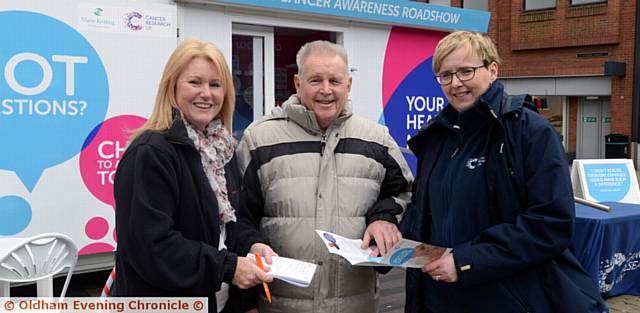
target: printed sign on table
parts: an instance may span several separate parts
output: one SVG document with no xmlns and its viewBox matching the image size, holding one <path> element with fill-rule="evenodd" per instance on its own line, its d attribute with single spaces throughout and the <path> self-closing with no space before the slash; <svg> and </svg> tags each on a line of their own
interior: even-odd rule
<svg viewBox="0 0 640 313">
<path fill-rule="evenodd" d="M 581 160 L 574 160 L 571 174 L 575 196 L 597 202 L 619 202 L 640 204 L 640 193 L 635 169 L 631 159 L 583 159 Z"/>
</svg>

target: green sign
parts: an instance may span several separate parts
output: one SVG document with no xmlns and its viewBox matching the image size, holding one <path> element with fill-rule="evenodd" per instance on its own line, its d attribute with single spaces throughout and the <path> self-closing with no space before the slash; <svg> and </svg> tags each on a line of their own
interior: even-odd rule
<svg viewBox="0 0 640 313">
<path fill-rule="evenodd" d="M 595 123 L 597 122 L 597 118 L 592 116 L 586 116 L 588 117 L 583 117 L 583 122 L 586 123 Z"/>
<path fill-rule="evenodd" d="M 603 119 L 603 123 L 611 123 L 611 117 L 604 117 Z"/>
</svg>

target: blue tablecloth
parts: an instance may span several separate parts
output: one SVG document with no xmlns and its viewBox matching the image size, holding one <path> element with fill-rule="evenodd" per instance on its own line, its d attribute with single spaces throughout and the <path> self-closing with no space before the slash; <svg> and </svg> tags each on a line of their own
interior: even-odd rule
<svg viewBox="0 0 640 313">
<path fill-rule="evenodd" d="M 612 211 L 609 213 L 576 203 L 576 222 L 573 240 L 576 256 L 590 276 L 599 287 L 603 297 L 610 297 L 624 294 L 633 295 L 640 295 L 640 205 L 617 203 L 603 203 L 612 207 Z"/>
</svg>

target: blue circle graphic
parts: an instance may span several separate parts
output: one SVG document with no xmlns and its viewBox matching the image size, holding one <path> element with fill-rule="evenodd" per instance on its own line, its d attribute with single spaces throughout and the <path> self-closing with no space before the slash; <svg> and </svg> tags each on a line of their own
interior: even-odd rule
<svg viewBox="0 0 640 313">
<path fill-rule="evenodd" d="M 0 153 L 0 169 L 14 171 L 29 191 L 32 191 L 44 170 L 68 160 L 81 151 L 84 140 L 93 128 L 104 120 L 108 108 L 109 90 L 107 74 L 101 59 L 89 41 L 73 28 L 61 21 L 42 14 L 24 11 L 2 11 L 0 15 L 0 37 L 5 42 L 0 49 L 0 145 L 6 153 Z"/>
<path fill-rule="evenodd" d="M 624 199 L 630 190 L 631 184 L 631 177 L 626 164 L 584 164 L 584 170 L 589 194 L 599 202 L 616 202 Z"/>
<path fill-rule="evenodd" d="M 0 236 L 9 236 L 17 234 L 26 228 L 30 222 L 32 217 L 32 210 L 30 204 L 22 198 L 17 196 L 7 196 L 3 197 L 0 197 L 0 216 L 3 216 L 0 220 Z"/>
<path fill-rule="evenodd" d="M 323 236 L 329 241 L 333 243 L 336 243 L 336 240 L 331 234 L 327 233 L 323 233 Z"/>
<path fill-rule="evenodd" d="M 389 260 L 391 264 L 391 265 L 398 266 L 403 264 L 410 260 L 413 256 L 414 252 L 412 248 L 403 248 L 398 250 L 392 254 Z"/>
</svg>

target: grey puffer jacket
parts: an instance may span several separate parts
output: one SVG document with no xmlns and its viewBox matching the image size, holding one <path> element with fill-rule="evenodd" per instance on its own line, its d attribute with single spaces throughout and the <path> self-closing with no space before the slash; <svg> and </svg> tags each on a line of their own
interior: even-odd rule
<svg viewBox="0 0 640 313">
<path fill-rule="evenodd" d="M 280 108 L 275 108 L 271 115 L 255 122 L 246 129 L 237 151 L 243 182 L 242 200 L 252 213 L 261 232 L 275 251 L 282 256 L 319 264 L 311 285 L 302 289 L 275 279 L 270 285 L 273 303 L 268 305 L 261 301 L 260 312 L 375 312 L 377 303 L 376 273 L 372 268 L 352 266 L 345 260 L 328 252 L 314 230 L 319 228 L 351 238 L 362 238 L 366 226 L 377 219 L 397 223 L 410 198 L 410 190 L 413 177 L 398 147 L 384 126 L 353 115 L 349 100 L 342 113 L 324 133 L 319 129 L 314 113 L 300 103 L 298 97 L 294 95 Z"/>
</svg>

